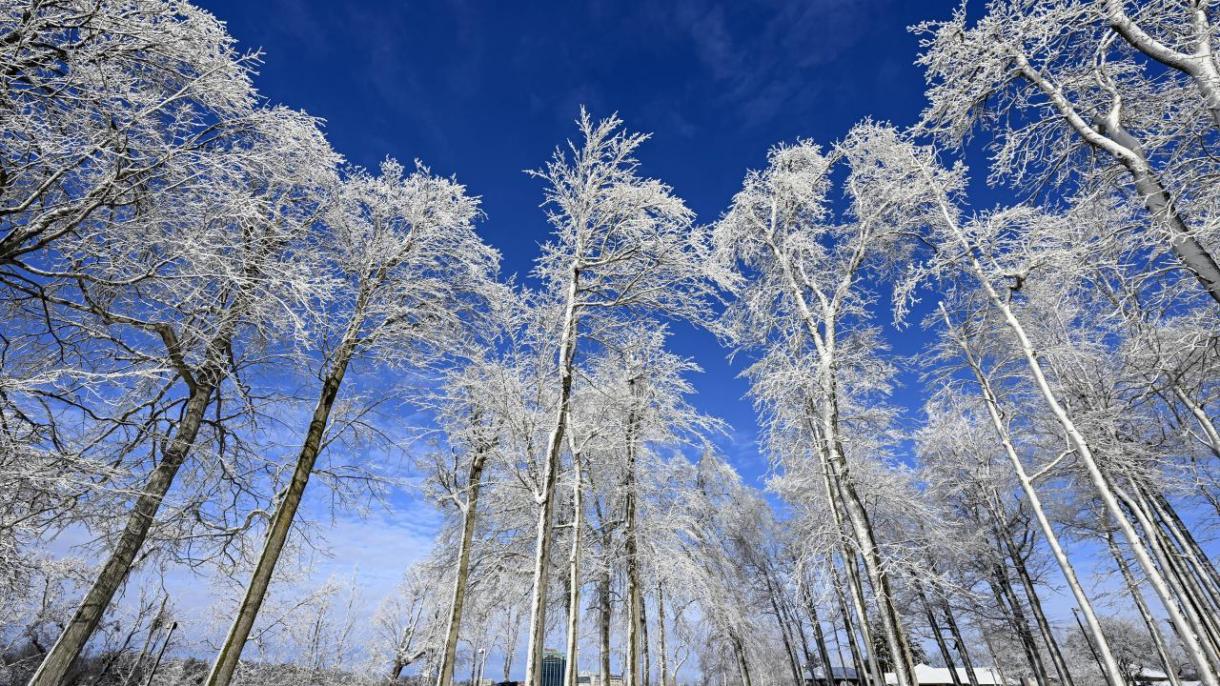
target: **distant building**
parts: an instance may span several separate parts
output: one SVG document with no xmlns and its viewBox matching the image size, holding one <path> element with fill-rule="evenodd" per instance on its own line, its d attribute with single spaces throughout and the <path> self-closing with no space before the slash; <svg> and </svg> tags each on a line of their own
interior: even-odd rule
<svg viewBox="0 0 1220 686">
<path fill-rule="evenodd" d="M 846 667 L 832 667 L 829 681 L 823 667 L 819 667 L 814 670 L 814 677 L 805 679 L 807 686 L 854 686 L 860 682 L 859 676 L 854 668 Z"/>
<path fill-rule="evenodd" d="M 915 669 L 915 677 L 919 686 L 954 686 L 954 680 L 948 668 L 938 668 L 923 664 L 916 664 Z M 979 686 L 1004 686 L 1004 682 L 995 669 L 984 667 L 975 667 L 974 672 Z M 970 681 L 965 668 L 956 668 L 960 683 L 969 685 Z M 887 684 L 897 684 L 896 675 L 892 672 L 886 672 L 885 679 Z"/>
<path fill-rule="evenodd" d="M 577 678 L 577 686 L 623 686 L 623 680 L 621 675 L 610 675 L 608 685 L 602 684 L 602 679 L 600 674 L 592 674 L 588 672 L 581 672 Z"/>
<path fill-rule="evenodd" d="M 544 652 L 542 660 L 541 686 L 563 686 L 566 661 L 562 653 L 555 650 L 549 649 Z"/>
</svg>

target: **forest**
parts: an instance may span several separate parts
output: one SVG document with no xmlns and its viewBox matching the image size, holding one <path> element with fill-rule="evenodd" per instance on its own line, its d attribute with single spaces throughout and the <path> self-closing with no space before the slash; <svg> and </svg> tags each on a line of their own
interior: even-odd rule
<svg viewBox="0 0 1220 686">
<path fill-rule="evenodd" d="M 715 217 L 699 217 L 637 158 L 650 139 L 610 112 L 572 111 L 570 133 L 530 171 L 549 233 L 527 275 L 505 275 L 478 196 L 459 179 L 388 157 L 375 169 L 350 164 L 329 142 L 320 120 L 259 94 L 260 53 L 242 50 L 221 18 L 184 0 L 0 0 L 0 684 L 39 686 L 333 685 L 716 686 L 917 686 L 923 664 L 947 668 L 953 686 L 1220 686 L 1220 576 L 1214 563 L 1220 488 L 1220 5 L 1209 0 L 989 0 L 913 25 L 926 99 L 919 122 L 905 128 L 865 117 L 836 140 L 779 140 Z M 368 612 L 350 579 L 308 584 L 316 539 L 344 513 L 375 529 L 405 489 L 435 505 L 440 523 L 432 546 Z M 751 484 L 723 453 L 726 421 L 698 409 L 699 367 L 670 344 L 680 326 L 710 331 L 749 385 L 767 478 Z M 923 383 L 915 416 L 894 398 L 899 373 L 915 368 Z M 213 613 L 166 590 L 172 574 L 195 578 Z M 892 350 L 893 332 L 925 341 L 914 358 Z M 410 465 L 409 480 L 383 468 L 391 458 Z M 982 185 L 998 202 L 971 202 Z"/>
</svg>

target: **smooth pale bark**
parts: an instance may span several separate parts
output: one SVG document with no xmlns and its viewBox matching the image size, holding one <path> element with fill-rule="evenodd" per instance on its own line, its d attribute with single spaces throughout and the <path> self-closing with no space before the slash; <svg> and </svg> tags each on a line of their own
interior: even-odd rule
<svg viewBox="0 0 1220 686">
<path fill-rule="evenodd" d="M 1004 671 L 1001 666 L 994 648 L 986 630 L 983 630 L 981 633 L 984 644 L 987 647 L 991 662 L 998 675 L 1001 686 L 1007 686 L 1008 680 Z"/>
<path fill-rule="evenodd" d="M 819 438 L 817 450 L 821 463 L 819 472 L 827 500 L 830 505 L 836 529 L 844 539 L 840 547 L 844 568 L 848 578 L 849 594 L 863 643 L 868 646 L 867 657 L 868 671 L 875 685 L 885 684 L 884 676 L 872 649 L 873 642 L 870 628 L 854 550 L 847 543 L 848 530 L 845 524 L 845 517 L 841 509 L 842 500 L 827 451 L 824 447 L 826 440 L 821 428 L 813 418 L 814 406 L 810 400 L 808 425 L 814 436 Z M 855 642 L 855 633 L 848 627 L 848 634 L 854 648 L 853 653 L 859 653 L 859 647 Z M 835 575 L 836 584 L 838 584 L 838 574 L 832 559 L 830 565 Z M 866 664 L 861 662 L 858 668 Z"/>
<path fill-rule="evenodd" d="M 1039 392 L 1051 413 L 1064 432 L 1105 508 L 1118 525 L 1135 557 L 1178 632 L 1186 651 L 1199 670 L 1201 682 L 1207 686 L 1220 686 L 1220 679 L 1217 675 L 1218 664 L 1205 653 L 1196 629 L 1178 607 L 1165 579 L 1156 566 L 1134 526 L 1120 507 L 1114 488 L 1099 466 L 1091 446 L 1052 389 L 1035 348 L 1022 323 L 1010 307 L 1008 301 L 999 295 L 979 261 L 975 248 L 964 235 L 941 193 L 935 192 L 936 198 L 942 218 L 966 253 L 970 270 L 995 308 L 999 311 L 1014 337 Z M 1120 669 L 1111 671 L 1121 674 Z"/>
<path fill-rule="evenodd" d="M 163 659 L 164 654 L 170 644 L 173 635 L 178 627 L 177 621 L 171 623 L 166 636 L 149 671 L 143 686 L 151 686 Z"/>
<path fill-rule="evenodd" d="M 1176 552 L 1175 556 L 1188 571 L 1189 575 L 1209 609 L 1209 614 L 1213 616 L 1220 615 L 1220 580 L 1217 579 L 1216 570 L 1183 523 L 1170 503 L 1162 493 L 1146 483 L 1137 486 L 1155 519 L 1167 538 L 1167 544 L 1172 545 Z"/>
<path fill-rule="evenodd" d="M 894 658 L 897 686 L 916 686 L 910 648 L 905 638 L 887 575 L 882 567 L 874 532 L 866 510 L 856 490 L 842 443 L 837 392 L 838 381 L 834 372 L 836 353 L 836 325 L 841 294 L 828 298 L 819 292 L 823 315 L 820 329 L 792 264 L 773 239 L 777 228 L 777 207 L 772 203 L 769 233 L 765 240 L 780 268 L 801 321 L 818 354 L 817 375 L 825 394 L 816 405 L 823 446 L 839 496 L 843 499 L 848 522 L 875 594 L 886 642 Z M 850 276 L 863 261 L 866 251 L 858 245 L 846 270 Z"/>
<path fill-rule="evenodd" d="M 205 357 L 208 361 L 187 378 L 189 393 L 175 432 L 162 449 L 162 458 L 143 485 L 116 544 L 76 611 L 32 677 L 28 686 L 59 686 L 101 621 L 103 615 L 132 568 L 175 477 L 194 445 L 206 410 L 222 379 L 234 328 L 231 320 L 221 328 L 211 343 Z M 175 355 L 177 347 L 176 338 L 163 334 L 169 344 L 171 355 Z"/>
<path fill-rule="evenodd" d="M 1214 300 L 1220 303 L 1220 267 L 1212 256 L 1196 238 L 1176 206 L 1172 196 L 1148 161 L 1140 145 L 1119 123 L 1117 109 L 1094 119 L 1093 126 L 1089 125 L 1057 86 L 1052 83 L 1030 64 L 1026 55 L 1014 51 L 1013 57 L 1022 76 L 1042 92 L 1074 131 L 1092 147 L 1107 152 L 1127 170 L 1143 203 L 1154 219 L 1168 228 L 1170 247 L 1185 268 L 1193 274 Z"/>
<path fill-rule="evenodd" d="M 1115 492 L 1125 508 L 1140 524 L 1147 535 L 1148 547 L 1172 594 L 1181 601 L 1179 609 L 1188 620 L 1198 627 L 1200 644 L 1211 660 L 1220 665 L 1220 634 L 1215 627 L 1217 619 L 1204 605 L 1190 581 L 1177 562 L 1176 551 L 1170 551 L 1163 535 L 1147 510 L 1147 504 L 1137 489 L 1135 498 L 1121 486 L 1115 486 Z"/>
<path fill-rule="evenodd" d="M 1212 563 L 1178 515 L 1174 507 L 1162 493 L 1149 485 L 1144 485 L 1141 489 L 1160 524 L 1169 534 L 1168 538 L 1176 547 L 1175 557 L 1187 570 L 1201 598 L 1201 602 L 1207 606 L 1206 615 L 1212 626 L 1213 653 L 1220 654 L 1220 639 L 1215 631 L 1220 613 L 1220 576 Z"/>
<path fill-rule="evenodd" d="M 814 656 L 810 649 L 808 635 L 804 627 L 804 623 L 800 617 L 797 608 L 793 607 L 791 598 L 786 598 L 782 606 L 790 626 L 795 627 L 798 638 L 799 637 L 806 670 L 808 671 L 810 679 L 814 678 L 815 662 Z M 802 678 L 800 686 L 804 686 L 804 679 Z"/>
<path fill-rule="evenodd" d="M 226 686 L 230 683 L 269 586 L 276 565 L 285 545 L 306 487 L 323 444 L 323 440 L 331 412 L 350 361 L 357 348 L 359 330 L 363 323 L 369 291 L 365 289 L 358 300 L 354 313 L 325 378 L 289 485 L 273 516 L 263 548 L 237 614 L 205 682 L 206 686 Z"/>
<path fill-rule="evenodd" d="M 569 588 L 566 655 L 564 682 L 565 686 L 576 686 L 578 671 L 578 648 L 580 608 L 580 557 L 581 535 L 583 527 L 583 507 L 582 496 L 583 492 L 582 459 L 579 451 L 573 445 L 571 449 L 574 474 L 573 493 L 573 505 L 572 538 L 568 561 Z"/>
<path fill-rule="evenodd" d="M 1191 16 L 1193 52 L 1187 53 L 1171 48 L 1147 33 L 1125 13 L 1123 0 L 1105 0 L 1105 8 L 1110 26 L 1133 47 L 1165 66 L 1179 71 L 1189 76 L 1194 83 L 1216 127 L 1220 130 L 1220 70 L 1216 63 L 1211 44 L 1214 34 L 1209 22 L 1205 3 L 1196 2 L 1186 10 Z"/>
<path fill-rule="evenodd" d="M 502 668 L 502 681 L 509 681 L 512 668 L 513 660 L 520 631 L 521 614 L 516 608 L 516 602 L 509 606 L 509 613 L 508 632 L 506 637 Z"/>
<path fill-rule="evenodd" d="M 561 337 L 558 355 L 558 371 L 560 375 L 558 406 L 554 425 L 549 435 L 544 458 L 541 492 L 536 495 L 538 514 L 535 538 L 536 544 L 528 636 L 525 686 L 541 686 L 541 672 L 545 635 L 550 555 L 555 486 L 559 469 L 559 457 L 564 441 L 570 404 L 578 322 L 577 299 L 579 290 L 580 270 L 574 263 L 570 268 Z"/>
<path fill-rule="evenodd" d="M 1220 457 L 1220 434 L 1211 418 L 1201 405 L 1193 400 L 1181 387 L 1178 383 L 1174 382 L 1172 386 L 1175 395 L 1184 406 L 1190 411 L 1206 437 L 1206 444 L 1213 456 Z"/>
<path fill-rule="evenodd" d="M 482 484 L 482 477 L 490 447 L 481 445 L 476 448 L 467 472 L 468 495 L 465 503 L 461 504 L 463 521 L 453 588 L 451 594 L 445 639 L 442 648 L 441 664 L 436 686 L 452 686 L 457 648 L 468 584 L 471 551 L 478 514 L 478 502 Z"/>
<path fill-rule="evenodd" d="M 1109 550 L 1117 565 L 1136 607 L 1148 630 L 1171 686 L 1181 686 L 1176 668 L 1169 656 L 1162 632 L 1158 626 L 1156 620 L 1152 615 L 1126 560 L 1114 539 L 1112 531 L 1106 531 L 1106 539 Z"/>
<path fill-rule="evenodd" d="M 793 679 L 794 686 L 804 686 L 799 665 L 799 659 L 790 636 L 790 632 L 777 600 L 777 592 L 772 582 L 770 572 L 764 569 L 762 573 L 765 583 L 767 596 L 781 633 L 781 637 L 788 659 L 790 672 Z"/>
<path fill-rule="evenodd" d="M 869 516 L 857 491 L 841 445 L 838 440 L 838 411 L 832 383 L 829 402 L 823 404 L 822 423 L 828 428 L 830 461 L 834 484 L 847 512 L 847 519 L 860 552 L 860 556 L 872 586 L 879 609 L 886 642 L 894 659 L 895 673 L 899 686 L 916 686 L 910 648 L 905 638 L 899 617 L 895 606 L 888 576 L 882 568 L 878 548 Z M 860 605 L 864 606 L 858 576 L 853 582 L 856 592 L 861 594 Z M 861 623 L 867 625 L 867 618 Z"/>
<path fill-rule="evenodd" d="M 947 312 L 941 304 L 940 311 L 948 329 L 961 349 L 979 387 L 991 424 L 1015 474 L 1027 501 L 1077 604 L 1085 615 L 1090 634 L 1100 654 L 1104 675 L 1113 686 L 1123 686 L 1126 680 L 1108 643 L 1092 605 L 1052 525 L 1033 482 L 1015 448 L 996 394 L 985 371 L 964 337 L 955 334 Z M 994 492 L 987 495 L 988 509 L 999 526 Z M 1010 557 L 1018 556 L 1010 541 L 1004 540 Z M 1056 662 L 1057 671 L 1067 670 L 1060 654 Z M 1003 535 L 997 528 L 996 535 L 1003 539 Z M 1030 601 L 1037 597 L 1035 591 Z M 1027 594 L 1032 588 L 1026 587 Z"/>
</svg>

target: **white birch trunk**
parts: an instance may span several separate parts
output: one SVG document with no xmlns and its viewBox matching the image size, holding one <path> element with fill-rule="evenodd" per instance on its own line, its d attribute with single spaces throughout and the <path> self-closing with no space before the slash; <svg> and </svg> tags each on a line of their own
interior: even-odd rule
<svg viewBox="0 0 1220 686">
<path fill-rule="evenodd" d="M 1036 351 L 1021 322 L 1004 299 L 999 296 L 979 261 L 972 246 L 945 205 L 944 198 L 938 194 L 937 199 L 942 217 L 968 256 L 970 269 L 1014 335 L 1039 392 L 1064 432 L 1084 467 L 1104 506 L 1117 523 L 1128 542 L 1134 555 L 1160 599 L 1174 625 L 1178 630 L 1186 651 L 1199 669 L 1201 682 L 1207 686 L 1220 686 L 1216 665 L 1205 653 L 1195 628 L 1181 612 L 1162 575 L 1156 567 L 1133 525 L 1122 511 L 1110 483 L 1101 470 L 1087 441 L 1058 399 L 1050 385 Z"/>
<path fill-rule="evenodd" d="M 543 467 L 542 491 L 538 496 L 538 514 L 530 616 L 525 686 L 541 686 L 541 664 L 544 647 L 548 585 L 548 573 L 554 503 L 554 492 L 559 466 L 559 458 L 565 435 L 571 391 L 577 332 L 577 302 L 580 272 L 574 263 L 570 269 L 559 355 L 560 393 L 554 426 L 548 438 Z"/>
</svg>

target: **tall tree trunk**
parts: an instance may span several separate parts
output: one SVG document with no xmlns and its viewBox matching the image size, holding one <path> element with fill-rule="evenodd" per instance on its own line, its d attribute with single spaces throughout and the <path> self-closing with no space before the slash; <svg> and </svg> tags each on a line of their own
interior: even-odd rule
<svg viewBox="0 0 1220 686">
<path fill-rule="evenodd" d="M 641 663 L 641 686 L 650 686 L 651 679 L 650 658 L 650 644 L 648 632 L 647 606 L 642 587 L 640 593 L 641 598 L 640 609 Z"/>
<path fill-rule="evenodd" d="M 831 439 L 831 463 L 836 472 L 836 484 L 845 502 L 849 522 L 860 550 L 865 569 L 871 582 L 881 618 L 886 641 L 893 657 L 898 686 L 917 686 L 914 675 L 910 646 L 905 637 L 901 621 L 893 600 L 893 594 L 888 576 L 883 569 L 871 521 L 855 487 L 839 437 L 837 400 L 833 400 L 833 388 L 830 392 L 832 398 L 823 411 L 823 422 L 828 428 L 827 434 Z"/>
<path fill-rule="evenodd" d="M 993 531 L 997 541 L 1001 542 L 1011 562 L 1011 567 L 1020 581 L 1036 625 L 1061 683 L 1071 686 L 1073 682 L 1071 675 L 1049 622 L 1043 610 L 1040 599 L 1026 565 L 1002 518 L 1002 507 L 998 493 L 993 489 L 989 492 L 993 526 Z M 1096 642 L 1099 648 L 1110 650 L 1103 633 L 1102 638 Z M 1125 681 L 1114 685 L 1123 686 Z M 1103 657 L 1103 674 L 1105 673 Z"/>
<path fill-rule="evenodd" d="M 794 686 L 803 686 L 798 656 L 792 642 L 789 629 L 777 601 L 777 592 L 771 580 L 770 574 L 764 569 L 762 575 L 765 581 L 768 599 L 774 613 L 788 659 L 790 672 L 793 679 Z"/>
<path fill-rule="evenodd" d="M 998 676 L 1001 686 L 1007 686 L 1008 680 L 998 658 L 995 650 L 987 631 L 983 630 L 981 634 L 984 644 L 987 648 L 991 661 Z"/>
<path fill-rule="evenodd" d="M 830 506 L 837 530 L 843 538 L 840 548 L 845 571 L 848 577 L 849 593 L 863 643 L 867 646 L 867 668 L 873 684 L 880 686 L 885 684 L 884 676 L 874 654 L 872 638 L 854 550 L 847 542 L 846 538 L 849 534 L 841 508 L 841 498 L 835 476 L 835 472 L 830 464 L 829 451 L 825 448 L 826 438 L 818 424 L 813 419 L 813 404 L 809 402 L 808 413 L 809 427 L 815 436 L 820 437 L 817 453 L 821 459 L 820 475 L 827 500 Z M 853 657 L 859 661 L 859 647 L 855 641 L 855 634 L 850 627 L 851 622 L 845 617 L 845 623 L 848 627 L 848 635 L 853 647 Z M 837 570 L 832 558 L 829 565 L 835 576 L 836 589 L 841 592 Z M 866 663 L 860 662 L 858 669 Z M 858 677 L 865 673 L 860 671 Z"/>
<path fill-rule="evenodd" d="M 752 686 L 752 682 L 748 662 L 743 643 L 738 637 L 734 636 L 731 638 L 738 664 L 742 686 Z"/>
<path fill-rule="evenodd" d="M 951 680 L 954 686 L 963 686 L 952 656 L 945 641 L 941 627 L 925 594 L 918 580 L 913 578 L 912 581 L 918 597 L 923 608 L 936 644 L 949 671 Z"/>
<path fill-rule="evenodd" d="M 640 635 L 643 624 L 643 604 L 639 574 L 639 549 L 637 535 L 636 498 L 636 467 L 640 418 L 636 404 L 638 377 L 632 377 L 628 382 L 632 399 L 632 405 L 627 417 L 626 432 L 626 447 L 627 455 L 624 479 L 624 506 L 625 536 L 624 543 L 626 575 L 627 629 L 624 686 L 644 686 L 640 665 L 641 655 Z"/>
<path fill-rule="evenodd" d="M 1210 580 L 1210 587 L 1220 596 L 1220 575 L 1210 559 L 1165 496 L 1159 492 L 1154 492 L 1149 494 L 1168 516 L 1168 521 L 1172 522 L 1175 531 L 1180 535 L 1187 545 L 1188 554 L 1197 566 L 1200 574 Z"/>
<path fill-rule="evenodd" d="M 659 686 L 669 686 L 668 661 L 666 641 L 666 627 L 665 602 L 663 590 L 663 585 L 659 579 L 657 582 L 657 604 L 658 622 L 657 620 L 659 644 L 658 648 L 659 656 L 660 680 Z"/>
<path fill-rule="evenodd" d="M 573 446 L 571 451 L 574 472 L 573 499 L 572 541 L 568 559 L 569 587 L 569 606 L 567 628 L 567 639 L 564 681 L 565 686 L 577 686 L 578 666 L 578 641 L 580 610 L 580 554 L 583 506 L 582 499 L 583 481 L 580 452 Z"/>
<path fill-rule="evenodd" d="M 868 683 L 872 686 L 880 686 L 884 684 L 884 680 L 878 681 L 876 676 L 880 670 L 870 646 L 867 656 L 867 668 L 853 625 L 847 602 L 842 589 L 842 582 L 832 558 L 829 565 L 832 572 L 832 584 L 836 594 L 841 620 L 844 625 L 845 633 L 857 678 L 863 683 Z M 827 676 L 833 681 L 832 675 Z"/>
<path fill-rule="evenodd" d="M 966 644 L 948 601 L 942 596 L 940 602 L 940 607 L 946 620 L 946 624 L 954 639 L 957 652 L 964 666 L 970 686 L 979 686 L 979 682 Z"/>
<path fill-rule="evenodd" d="M 1125 679 L 1101 628 L 1099 621 L 1071 562 L 1062 546 L 1044 509 L 1039 495 L 1016 450 L 1007 426 L 1004 420 L 998 398 L 980 362 L 975 355 L 964 335 L 955 335 L 983 396 L 990 420 L 1044 536 L 1079 607 L 1085 616 L 1088 627 L 1101 656 L 1106 678 L 1114 686 L 1123 686 Z M 983 279 L 984 275 L 978 262 L 972 257 L 976 277 Z M 952 331 L 952 324 L 942 304 L 940 310 L 947 327 Z M 1011 325 L 1016 320 L 1005 303 L 1001 303 Z M 986 288 L 993 297 L 993 304 L 999 302 L 998 297 L 987 281 Z M 1021 328 L 1021 338 L 1028 343 Z"/>
<path fill-rule="evenodd" d="M 1148 510 L 1147 502 L 1137 489 L 1134 496 L 1116 484 L 1115 492 L 1126 510 L 1141 526 L 1147 536 L 1147 545 L 1170 591 L 1181 603 L 1176 607 L 1198 630 L 1198 637 L 1201 648 L 1212 662 L 1220 665 L 1220 630 L 1217 626 L 1217 620 L 1178 563 L 1176 552 L 1169 549 L 1163 533 L 1152 519 L 1153 515 Z"/>
<path fill-rule="evenodd" d="M 998 606 L 1008 614 L 1012 625 L 1021 643 L 1032 672 L 1039 684 L 1049 684 L 1050 680 L 1019 598 L 1015 594 L 1007 577 L 1006 571 L 999 563 L 992 566 L 992 580 L 990 584 Z"/>
<path fill-rule="evenodd" d="M 602 550 L 607 551 L 607 558 L 604 563 L 599 582 L 599 633 L 601 686 L 609 686 L 610 678 L 611 648 L 610 650 L 612 608 L 611 603 L 611 571 L 608 553 L 610 543 L 608 533 Z"/>
<path fill-rule="evenodd" d="M 843 499 L 847 516 L 866 571 L 874 589 L 887 645 L 894 657 L 897 686 L 915 686 L 911 653 L 894 600 L 888 577 L 882 566 L 874 531 L 866 509 L 858 495 L 842 443 L 835 371 L 836 343 L 835 329 L 838 312 L 824 307 L 822 329 L 818 324 L 788 256 L 768 237 L 768 246 L 780 266 L 791 297 L 819 358 L 818 378 L 825 390 L 825 397 L 817 405 L 824 450 L 840 495 Z M 774 231 L 777 209 L 773 202 L 771 209 L 771 226 Z"/>
<path fill-rule="evenodd" d="M 188 380 L 189 394 L 173 435 L 162 448 L 162 458 L 149 476 L 127 517 L 127 521 L 116 545 L 63 631 L 30 680 L 29 686 L 59 686 L 97 627 L 103 615 L 131 570 L 177 473 L 193 448 L 206 410 L 224 375 L 224 360 L 227 356 L 233 333 L 232 326 L 224 326 L 210 345 L 205 364 Z"/>
<path fill-rule="evenodd" d="M 367 292 L 361 292 L 366 297 L 360 299 L 325 379 L 318 399 L 289 485 L 273 516 L 265 543 L 237 614 L 205 682 L 207 686 L 228 686 L 231 680 L 270 583 L 276 565 L 289 535 L 293 521 L 322 445 L 329 418 L 350 361 L 355 352 L 365 312 Z"/>
<path fill-rule="evenodd" d="M 476 454 L 472 455 L 467 475 L 467 486 L 469 493 L 463 509 L 463 526 L 459 545 L 457 565 L 451 597 L 450 608 L 445 638 L 441 653 L 441 663 L 436 686 L 451 686 L 453 682 L 456 655 L 468 582 L 471 549 L 478 516 L 478 501 L 482 484 L 482 475 L 490 446 L 477 446 Z"/>
<path fill-rule="evenodd" d="M 569 270 L 569 278 L 558 358 L 560 389 L 554 424 L 549 436 L 543 463 L 542 491 L 537 495 L 538 512 L 529 633 L 525 682 L 525 686 L 541 686 L 541 672 L 545 635 L 550 555 L 555 485 L 559 468 L 559 459 L 569 416 L 574 361 L 577 339 L 577 300 L 579 289 L 580 270 L 574 263 Z"/>
<path fill-rule="evenodd" d="M 1112 531 L 1106 531 L 1106 539 L 1109 550 L 1117 565 L 1136 607 L 1148 630 L 1171 686 L 1181 686 L 1176 667 L 1170 658 L 1162 633 L 1157 625 L 1156 619 L 1152 615 L 1124 556 L 1114 540 Z"/>
<path fill-rule="evenodd" d="M 802 588 L 807 613 L 814 633 L 814 639 L 825 678 L 833 683 L 832 665 L 826 643 L 825 636 L 815 604 L 806 586 Z M 811 677 L 816 678 L 811 669 Z"/>
<path fill-rule="evenodd" d="M 1188 573 L 1203 600 L 1209 608 L 1208 614 L 1212 616 L 1220 615 L 1220 580 L 1213 565 L 1199 546 L 1170 503 L 1160 491 L 1145 483 L 1137 483 L 1137 489 L 1142 495 L 1166 540 L 1166 544 L 1177 551 L 1176 557 Z"/>
</svg>

